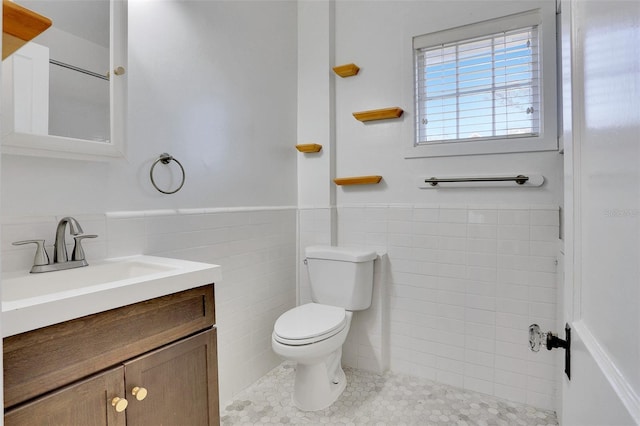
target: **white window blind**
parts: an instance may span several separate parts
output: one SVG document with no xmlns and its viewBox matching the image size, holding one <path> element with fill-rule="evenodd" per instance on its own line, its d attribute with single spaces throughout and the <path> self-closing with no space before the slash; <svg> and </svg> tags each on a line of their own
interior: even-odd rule
<svg viewBox="0 0 640 426">
<path fill-rule="evenodd" d="M 476 140 L 505 139 L 517 137 L 535 137 L 541 134 L 541 109 L 538 25 L 532 25 L 453 42 L 427 46 L 421 41 L 422 46 L 414 46 L 416 71 L 416 144 L 421 145 Z"/>
</svg>

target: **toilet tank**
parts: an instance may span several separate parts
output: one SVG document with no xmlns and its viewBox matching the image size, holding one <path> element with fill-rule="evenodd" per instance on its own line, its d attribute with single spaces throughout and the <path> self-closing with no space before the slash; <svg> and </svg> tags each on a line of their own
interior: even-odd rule
<svg viewBox="0 0 640 426">
<path fill-rule="evenodd" d="M 330 246 L 311 246 L 306 248 L 305 253 L 310 282 L 312 298 L 314 302 L 329 305 L 342 307 L 350 311 L 363 310 L 370 307 L 372 298 L 374 261 L 377 256 L 376 252 L 372 250 Z"/>
</svg>

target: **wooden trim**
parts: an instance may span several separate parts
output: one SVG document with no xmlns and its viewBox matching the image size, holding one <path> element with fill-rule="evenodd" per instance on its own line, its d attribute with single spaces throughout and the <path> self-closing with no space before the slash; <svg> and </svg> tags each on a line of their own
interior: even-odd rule
<svg viewBox="0 0 640 426">
<path fill-rule="evenodd" d="M 354 112 L 353 115 L 356 119 L 363 122 L 388 119 L 392 119 L 400 117 L 403 113 L 402 109 L 398 107 L 387 108 L 374 110 L 370 110 L 358 112 Z"/>
<path fill-rule="evenodd" d="M 352 63 L 348 64 L 333 67 L 333 71 L 338 75 L 343 78 L 357 75 L 359 71 L 360 68 L 356 65 Z"/>
<path fill-rule="evenodd" d="M 322 145 L 313 143 L 309 144 L 300 144 L 296 145 L 296 149 L 300 152 L 305 153 L 313 153 L 320 152 L 322 149 Z"/>
<path fill-rule="evenodd" d="M 351 177 L 335 178 L 334 181 L 336 185 L 351 185 L 374 184 L 378 184 L 382 180 L 382 176 L 376 175 L 369 176 L 361 176 Z"/>
<path fill-rule="evenodd" d="M 2 59 L 4 59 L 13 53 L 19 48 L 40 34 L 52 25 L 51 19 L 34 12 L 9 0 L 3 0 L 3 50 Z"/>
</svg>

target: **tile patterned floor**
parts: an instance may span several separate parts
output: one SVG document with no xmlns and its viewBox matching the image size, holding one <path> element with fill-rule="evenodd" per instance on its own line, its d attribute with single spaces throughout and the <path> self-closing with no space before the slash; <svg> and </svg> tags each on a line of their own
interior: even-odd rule
<svg viewBox="0 0 640 426">
<path fill-rule="evenodd" d="M 558 424 L 554 412 L 541 410 L 528 406 L 414 377 L 389 372 L 381 376 L 365 371 L 345 368 L 347 387 L 337 402 L 327 409 L 316 412 L 301 412 L 291 404 L 291 394 L 293 386 L 294 364 L 285 362 L 262 378 L 255 384 L 237 396 L 234 401 L 222 410 L 221 425 L 276 425 L 297 424 L 320 425 L 374 425 L 379 426 L 422 425 L 500 425 L 545 426 Z"/>
</svg>

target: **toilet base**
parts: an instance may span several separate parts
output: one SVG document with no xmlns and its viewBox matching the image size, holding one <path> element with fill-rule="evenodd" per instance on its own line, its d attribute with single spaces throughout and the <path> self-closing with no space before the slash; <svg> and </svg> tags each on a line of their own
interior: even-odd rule
<svg viewBox="0 0 640 426">
<path fill-rule="evenodd" d="M 341 365 L 342 347 L 349 331 L 353 312 L 346 311 L 345 315 L 347 320 L 344 328 L 334 335 L 326 339 L 311 344 L 301 345 L 287 345 L 279 342 L 274 332 L 272 339 L 272 347 L 275 353 L 286 359 L 297 362 L 292 400 L 294 406 L 303 411 L 317 411 L 327 408 L 337 400 L 346 387 L 346 377 Z"/>
<path fill-rule="evenodd" d="M 308 364 L 299 362 L 296 367 L 296 371 L 292 401 L 297 408 L 303 411 L 316 411 L 324 409 L 332 405 L 342 393 L 346 386 L 346 377 L 341 365 L 342 347 L 333 353 L 323 362 Z"/>
</svg>

